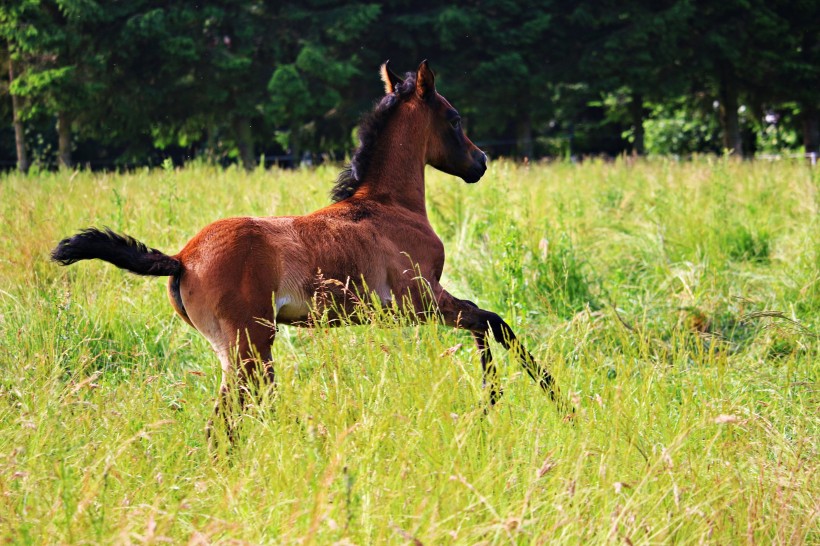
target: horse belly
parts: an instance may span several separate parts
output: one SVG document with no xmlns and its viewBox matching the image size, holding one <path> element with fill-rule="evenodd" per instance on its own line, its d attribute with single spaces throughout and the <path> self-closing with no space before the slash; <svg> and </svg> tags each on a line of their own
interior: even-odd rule
<svg viewBox="0 0 820 546">
<path fill-rule="evenodd" d="M 274 294 L 275 312 L 276 322 L 287 324 L 297 322 L 305 322 L 308 318 L 310 309 L 308 303 L 303 298 L 294 296 L 287 293 Z"/>
</svg>

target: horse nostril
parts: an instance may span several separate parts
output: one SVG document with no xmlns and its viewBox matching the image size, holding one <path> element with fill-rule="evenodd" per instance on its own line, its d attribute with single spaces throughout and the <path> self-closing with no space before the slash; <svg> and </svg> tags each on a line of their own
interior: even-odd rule
<svg viewBox="0 0 820 546">
<path fill-rule="evenodd" d="M 486 153 L 482 152 L 479 153 L 481 154 L 479 160 L 479 161 L 483 167 L 487 168 L 486 167 L 488 160 Z"/>
</svg>

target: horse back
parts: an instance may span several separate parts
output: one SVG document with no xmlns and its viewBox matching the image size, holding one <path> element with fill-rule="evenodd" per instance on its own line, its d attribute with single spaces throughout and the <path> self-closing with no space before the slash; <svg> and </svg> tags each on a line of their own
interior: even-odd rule
<svg viewBox="0 0 820 546">
<path fill-rule="evenodd" d="M 439 280 L 444 260 L 443 246 L 425 216 L 377 203 L 360 203 L 349 199 L 304 216 L 274 217 L 242 217 L 223 219 L 208 225 L 192 238 L 177 256 L 183 265 L 183 271 L 177 284 L 169 283 L 169 294 L 176 310 L 200 331 L 216 328 L 214 322 L 251 316 L 267 320 L 297 323 L 306 319 L 317 294 L 326 293 L 336 302 L 349 300 L 351 294 L 373 293 L 383 300 L 412 291 L 419 275 L 435 283 Z"/>
</svg>

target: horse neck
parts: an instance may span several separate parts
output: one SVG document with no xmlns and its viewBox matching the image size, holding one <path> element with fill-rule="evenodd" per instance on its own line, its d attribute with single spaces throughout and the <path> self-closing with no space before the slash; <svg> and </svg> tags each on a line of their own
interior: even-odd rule
<svg viewBox="0 0 820 546">
<path fill-rule="evenodd" d="M 399 205 L 409 210 L 426 215 L 425 188 L 424 169 L 425 171 L 428 122 L 423 112 L 419 112 L 407 107 L 396 112 L 383 130 L 358 194 L 379 201 Z"/>
</svg>

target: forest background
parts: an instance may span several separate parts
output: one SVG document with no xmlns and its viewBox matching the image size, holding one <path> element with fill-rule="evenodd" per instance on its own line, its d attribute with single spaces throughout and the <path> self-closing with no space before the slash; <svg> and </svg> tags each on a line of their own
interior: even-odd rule
<svg viewBox="0 0 820 546">
<path fill-rule="evenodd" d="M 395 71 L 413 70 L 426 57 L 439 75 L 439 87 L 459 108 L 472 139 L 495 156 L 562 157 L 590 155 L 731 153 L 746 157 L 763 154 L 818 152 L 820 135 L 820 3 L 813 0 L 618 0 L 473 0 L 452 5 L 426 1 L 393 0 L 385 2 L 218 0 L 185 1 L 3 0 L 0 15 L 0 168 L 52 168 L 58 165 L 114 168 L 202 158 L 222 164 L 238 162 L 251 169 L 260 162 L 285 164 L 343 158 L 354 146 L 357 119 L 381 93 L 376 67 L 388 57 Z"/>
</svg>

